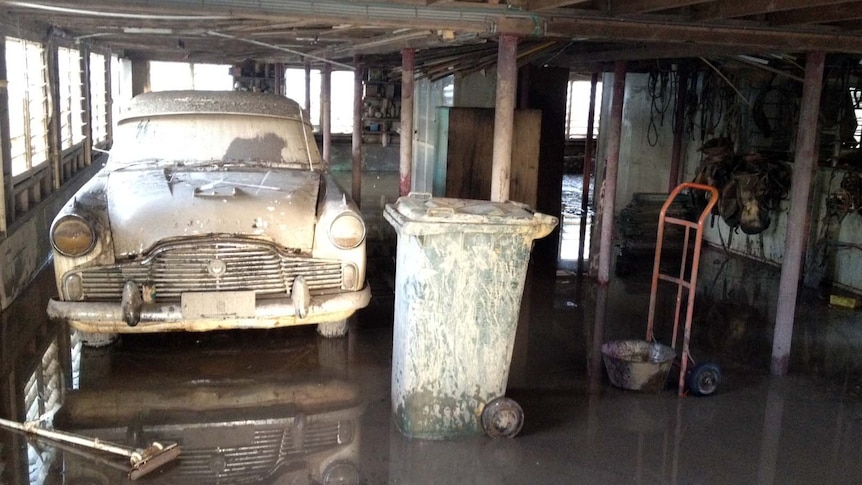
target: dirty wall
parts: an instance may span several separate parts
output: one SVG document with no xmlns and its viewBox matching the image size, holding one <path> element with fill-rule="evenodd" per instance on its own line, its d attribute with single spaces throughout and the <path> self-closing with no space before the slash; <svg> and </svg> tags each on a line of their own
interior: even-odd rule
<svg viewBox="0 0 862 485">
<path fill-rule="evenodd" d="M 654 98 L 649 89 L 649 74 L 629 73 L 626 77 L 626 83 L 620 151 L 619 174 L 615 204 L 616 215 L 632 201 L 633 194 L 641 192 L 660 193 L 667 191 L 673 138 L 671 123 L 673 102 L 662 123 L 653 106 L 657 101 L 660 105 L 664 100 Z M 816 174 L 810 213 L 809 253 L 806 271 L 817 271 L 806 283 L 815 284 L 820 275 L 842 288 L 862 294 L 862 215 L 855 211 L 844 215 L 837 236 L 828 242 L 825 255 L 812 253 L 818 240 L 822 240 L 826 229 L 826 201 L 839 187 L 845 171 L 821 166 Z M 774 266 L 780 266 L 783 256 L 789 201 L 782 201 L 779 211 L 770 212 L 770 226 L 760 234 L 748 235 L 737 229 L 733 230 L 718 216 L 709 217 L 704 235 L 704 241 L 723 250 Z M 681 163 L 681 182 L 693 180 L 703 160 L 701 130 L 695 129 L 693 133 L 687 130 L 683 139 L 683 155 Z M 601 123 L 597 151 L 597 187 L 601 187 L 607 154 L 608 132 L 613 89 L 603 89 L 601 104 Z M 734 121 L 740 124 L 739 131 L 748 134 L 744 142 L 745 146 L 757 148 L 766 142 L 757 133 L 749 116 L 741 116 Z M 613 73 L 605 73 L 602 80 L 605 86 L 613 86 Z M 811 266 L 817 256 L 821 257 L 819 268 Z M 712 133 L 721 133 L 723 126 L 713 127 Z M 748 150 L 738 141 L 737 152 Z M 593 238 L 593 243 L 598 244 L 598 238 Z M 707 132 L 706 140 L 712 136 Z"/>
</svg>

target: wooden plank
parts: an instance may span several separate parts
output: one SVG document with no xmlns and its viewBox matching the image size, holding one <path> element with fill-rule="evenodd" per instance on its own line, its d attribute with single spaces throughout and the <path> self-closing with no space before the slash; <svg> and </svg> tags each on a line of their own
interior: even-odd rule
<svg viewBox="0 0 862 485">
<path fill-rule="evenodd" d="M 494 123 L 494 109 L 484 108 L 449 108 L 448 146 L 445 196 L 450 197 L 490 200 Z M 512 154 L 511 186 L 509 199 L 525 203 L 535 208 L 538 198 L 538 176 L 542 123 L 542 114 L 540 110 L 516 110 L 514 118 L 515 136 Z"/>
<path fill-rule="evenodd" d="M 569 77 L 570 71 L 566 68 L 542 67 L 531 65 L 520 68 L 525 73 L 526 81 L 521 84 L 520 89 L 527 92 L 524 107 L 541 112 L 538 171 L 536 177 L 536 191 L 535 202 L 527 201 L 531 206 L 540 212 L 560 218 L 562 211 L 562 196 L 563 166 L 565 147 Z M 536 241 L 532 264 L 535 270 L 540 272 L 552 280 L 556 271 L 560 232 L 559 226 L 548 236 Z M 515 146 L 528 143 L 532 140 L 524 140 L 519 136 L 521 128 L 516 126 Z M 521 110 L 516 112 L 516 123 L 520 123 Z M 513 154 L 513 164 L 517 163 Z"/>
<path fill-rule="evenodd" d="M 512 149 L 512 161 L 509 200 L 525 203 L 534 208 L 537 206 L 539 181 L 539 160 L 542 123 L 542 111 L 538 110 L 523 109 L 515 111 L 514 122 L 514 141 Z"/>
<path fill-rule="evenodd" d="M 491 167 L 493 144 L 494 110 L 483 108 L 451 108 L 449 114 L 448 148 L 445 196 L 450 197 L 489 200 L 491 193 Z"/>
</svg>

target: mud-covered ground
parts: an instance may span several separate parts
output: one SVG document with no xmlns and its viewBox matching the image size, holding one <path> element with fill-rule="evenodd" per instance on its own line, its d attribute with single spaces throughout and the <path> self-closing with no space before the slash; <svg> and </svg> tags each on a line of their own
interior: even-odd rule
<svg viewBox="0 0 862 485">
<path fill-rule="evenodd" d="M 19 300 L 3 314 L 0 336 L 0 416 L 21 420 L 56 411 L 56 427 L 138 447 L 156 440 L 179 442 L 183 450 L 177 459 L 140 480 L 144 483 L 343 483 L 348 484 L 775 483 L 862 483 L 862 397 L 860 393 L 860 312 L 834 308 L 815 295 L 799 299 L 790 376 L 775 378 L 767 374 L 774 279 L 770 270 L 723 262 L 721 254 L 709 254 L 703 262 L 702 288 L 693 325 L 692 354 L 696 360 L 714 360 L 721 365 L 722 383 L 711 398 L 678 397 L 674 379 L 663 392 L 646 394 L 613 388 L 608 382 L 598 347 L 607 340 L 643 338 L 649 302 L 650 277 L 636 273 L 601 288 L 567 270 L 528 278 L 509 369 L 507 395 L 520 403 L 526 419 L 517 438 L 496 440 L 483 436 L 431 441 L 403 436 L 392 420 L 391 389 L 393 325 L 409 325 L 410 318 L 394 319 L 394 264 L 383 251 L 371 260 L 372 303 L 351 321 L 348 337 L 323 340 L 310 326 L 275 330 L 126 336 L 103 349 L 82 348 L 64 326 L 45 321 L 44 307 L 55 291 L 52 270 L 47 266 Z M 0 431 L 0 484 L 126 483 L 127 459 L 29 439 L 13 432 Z M 458 373 L 458 353 L 494 354 L 508 351 L 455 340 L 445 352 L 455 365 L 426 371 Z M 658 298 L 659 338 L 664 340 L 675 294 L 662 292 Z M 442 326 L 472 325 L 465 308 L 465 321 L 439 321 Z M 735 280 L 747 291 L 734 291 Z"/>
</svg>

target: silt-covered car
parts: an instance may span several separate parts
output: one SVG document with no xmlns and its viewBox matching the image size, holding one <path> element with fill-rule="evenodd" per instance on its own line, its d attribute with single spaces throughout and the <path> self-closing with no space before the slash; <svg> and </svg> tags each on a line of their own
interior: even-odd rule
<svg viewBox="0 0 862 485">
<path fill-rule="evenodd" d="M 315 323 L 323 336 L 339 336 L 347 332 L 346 319 L 369 302 L 370 291 L 365 282 L 365 226 L 357 207 L 330 175 L 313 138 L 311 127 L 297 103 L 285 97 L 253 93 L 180 91 L 142 94 L 134 99 L 115 130 L 109 161 L 61 210 L 50 229 L 59 298 L 50 300 L 48 314 L 82 331 L 97 334 L 216 330 L 232 328 L 267 328 Z"/>
</svg>

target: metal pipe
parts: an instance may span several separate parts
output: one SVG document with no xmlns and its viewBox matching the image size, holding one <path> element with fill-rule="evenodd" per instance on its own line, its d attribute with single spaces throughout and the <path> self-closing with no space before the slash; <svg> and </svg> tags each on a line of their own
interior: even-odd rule
<svg viewBox="0 0 862 485">
<path fill-rule="evenodd" d="M 591 180 L 593 141 L 593 134 L 595 119 L 595 103 L 597 91 L 598 72 L 594 72 L 591 77 L 590 103 L 588 113 L 582 185 L 581 215 L 577 267 L 577 274 L 582 276 L 583 270 L 584 251 L 586 240 L 586 229 L 588 217 L 590 186 Z"/>
<path fill-rule="evenodd" d="M 361 60 L 361 56 L 356 55 L 354 59 L 355 70 L 354 71 L 354 91 L 352 151 L 351 195 L 357 206 L 361 206 L 361 174 L 362 152 L 362 120 L 363 90 Z"/>
<path fill-rule="evenodd" d="M 275 44 L 258 41 L 250 39 L 239 38 L 231 35 L 213 31 L 207 31 L 207 35 L 217 37 L 229 39 L 271 49 L 296 55 L 302 58 L 309 58 L 324 62 L 326 66 L 336 65 L 352 71 L 353 66 L 346 64 L 330 60 L 323 57 L 317 56 L 304 52 L 283 47 Z"/>
<path fill-rule="evenodd" d="M 322 143 L 322 153 L 323 159 L 329 162 L 331 154 L 331 64 L 325 64 L 322 71 L 321 84 L 321 121 Z"/>
<path fill-rule="evenodd" d="M 602 200 L 601 226 L 598 271 L 598 284 L 603 285 L 609 284 L 609 278 L 616 194 L 622 125 L 623 107 L 625 88 L 626 64 L 624 60 L 615 62 L 613 94 L 607 151 L 608 155 L 606 162 L 606 174 L 604 180 L 604 194 Z"/>
<path fill-rule="evenodd" d="M 674 135 L 670 168 L 668 182 L 668 194 L 679 184 L 679 174 L 682 151 L 682 142 L 685 131 L 684 124 L 687 96 L 688 71 L 683 69 L 678 72 L 676 108 L 674 122 Z"/>
<path fill-rule="evenodd" d="M 400 138 L 400 187 L 399 192 L 401 196 L 405 196 L 410 192 L 412 183 L 414 112 L 413 96 L 414 92 L 415 49 L 406 48 L 402 50 L 402 86 L 401 91 Z"/>
<path fill-rule="evenodd" d="M 771 363 L 771 371 L 773 375 L 786 375 L 788 368 L 801 264 L 805 239 L 809 200 L 817 156 L 816 140 L 825 57 L 823 50 L 807 53 L 805 76 L 797 132 L 796 151 L 791 185 L 790 206 L 786 231 L 783 262 L 781 269 Z"/>
<path fill-rule="evenodd" d="M 494 139 L 492 160 L 491 189 L 491 201 L 502 202 L 507 201 L 510 193 L 515 101 L 517 82 L 517 57 L 518 37 L 511 34 L 503 34 L 499 36 L 494 134 Z"/>
</svg>

